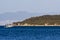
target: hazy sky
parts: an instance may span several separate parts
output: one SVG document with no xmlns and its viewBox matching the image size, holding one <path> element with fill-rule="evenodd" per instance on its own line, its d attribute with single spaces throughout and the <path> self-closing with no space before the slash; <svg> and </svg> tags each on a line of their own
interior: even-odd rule
<svg viewBox="0 0 60 40">
<path fill-rule="evenodd" d="M 0 0 L 0 13 L 1 13 L 0 15 L 1 15 L 2 13 L 8 12 L 9 13 L 12 12 L 15 13 L 16 12 L 16 13 L 20 11 L 21 12 L 22 11 L 22 12 L 27 12 L 31 14 L 34 14 L 34 15 L 41 15 L 41 12 L 42 14 L 48 13 L 48 14 L 60 14 L 60 0 Z M 18 17 L 17 18 L 15 16 L 14 17 L 13 16 L 11 17 L 9 16 L 9 14 L 8 15 L 7 14 L 2 14 L 6 16 L 0 16 L 0 20 L 3 20 L 3 21 L 0 21 L 0 24 L 6 24 L 8 19 L 9 20 L 10 18 L 12 19 L 15 18 L 14 21 L 17 20 Z M 19 16 L 19 18 L 21 18 L 21 21 L 22 19 L 29 16 L 32 16 L 28 14 L 27 15 L 20 13 L 21 16 Z M 22 18 L 21 16 L 23 16 L 24 15 L 24 17 Z M 14 16 L 15 14 L 13 14 Z M 19 15 L 19 14 L 18 14 Z M 33 16 L 33 15 L 32 15 Z M 3 19 L 4 19 L 4 20 Z"/>
<path fill-rule="evenodd" d="M 50 12 L 58 12 L 59 14 L 60 10 L 60 0 L 0 0 L 0 13 L 3 12 L 12 12 L 21 11 L 34 12 L 40 13 L 43 12 L 43 13 Z"/>
</svg>

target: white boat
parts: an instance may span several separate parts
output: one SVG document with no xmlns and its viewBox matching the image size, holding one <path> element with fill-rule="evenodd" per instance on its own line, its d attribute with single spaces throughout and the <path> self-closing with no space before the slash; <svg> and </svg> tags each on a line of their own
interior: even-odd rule
<svg viewBox="0 0 60 40">
<path fill-rule="evenodd" d="M 10 20 L 7 20 L 7 24 L 4 26 L 8 28 L 9 27 L 13 27 L 13 25 L 12 25 Z"/>
<path fill-rule="evenodd" d="M 4 26 L 7 27 L 5 28 L 12 27 L 14 26 L 10 24 L 8 24 Z"/>
</svg>

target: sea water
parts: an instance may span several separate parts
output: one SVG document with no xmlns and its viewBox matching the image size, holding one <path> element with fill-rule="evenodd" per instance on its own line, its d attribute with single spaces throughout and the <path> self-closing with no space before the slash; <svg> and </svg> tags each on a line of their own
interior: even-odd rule
<svg viewBox="0 0 60 40">
<path fill-rule="evenodd" d="M 4 26 L 0 26 L 0 40 L 60 40 L 60 27 L 58 26 L 31 26 L 33 27 L 27 26 L 17 26 L 9 28 L 5 28 Z"/>
</svg>

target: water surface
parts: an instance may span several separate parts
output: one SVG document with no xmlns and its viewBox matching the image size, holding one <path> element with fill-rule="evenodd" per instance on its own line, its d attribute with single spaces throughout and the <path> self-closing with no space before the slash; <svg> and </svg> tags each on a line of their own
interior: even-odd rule
<svg viewBox="0 0 60 40">
<path fill-rule="evenodd" d="M 28 26 L 22 27 L 24 26 L 18 26 L 10 28 L 5 28 L 4 26 L 0 26 L 0 40 L 60 40 L 60 27 L 58 26 L 48 26 L 50 27 L 46 26 L 31 26 L 33 27 Z"/>
</svg>

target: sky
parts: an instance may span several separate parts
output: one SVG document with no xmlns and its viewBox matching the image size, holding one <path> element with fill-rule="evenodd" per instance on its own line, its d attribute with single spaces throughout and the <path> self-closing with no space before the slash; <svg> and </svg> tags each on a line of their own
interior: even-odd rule
<svg viewBox="0 0 60 40">
<path fill-rule="evenodd" d="M 0 0 L 0 15 L 2 14 L 4 15 L 5 14 L 8 12 L 9 13 L 10 12 L 14 13 L 17 12 L 15 13 L 20 12 L 22 11 L 23 12 L 33 13 L 32 14 L 34 13 L 34 15 L 38 14 L 39 16 L 42 12 L 42 14 L 47 14 L 45 13 L 50 14 L 60 14 L 60 0 Z M 0 21 L 1 23 L 6 21 L 7 19 L 4 21 Z M 0 20 L 2 17 L 0 16 Z M 24 15 L 24 16 L 28 16 L 26 15 Z M 23 13 L 19 13 L 21 14 Z M 3 18 L 5 18 L 4 16 Z M 7 16 L 7 15 L 6 14 L 6 16 Z M 22 15 L 22 16 L 23 16 L 23 15 Z"/>
<path fill-rule="evenodd" d="M 0 0 L 0 13 L 3 12 L 11 12 L 22 11 L 33 12 L 40 13 L 53 12 L 58 12 L 59 14 L 60 10 L 60 0 Z"/>
</svg>

